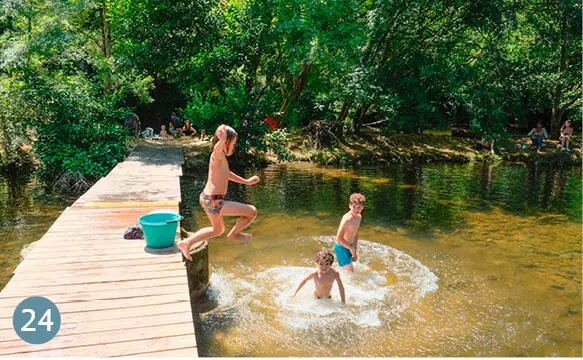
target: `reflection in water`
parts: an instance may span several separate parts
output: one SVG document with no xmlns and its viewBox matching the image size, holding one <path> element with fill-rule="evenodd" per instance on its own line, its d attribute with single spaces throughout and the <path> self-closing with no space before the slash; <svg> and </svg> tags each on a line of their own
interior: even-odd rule
<svg viewBox="0 0 583 360">
<path fill-rule="evenodd" d="M 67 205 L 71 203 L 71 199 L 65 199 L 34 182 L 18 181 L 11 180 L 0 177 L 0 281 L 0 289 L 7 283 L 20 260 L 20 251 L 26 245 L 40 239 Z"/>
<path fill-rule="evenodd" d="M 276 165 L 263 169 L 260 175 L 262 182 L 252 187 L 230 184 L 228 198 L 256 205 L 260 214 L 251 228 L 254 238 L 250 244 L 241 245 L 219 238 L 210 241 L 209 254 L 211 261 L 213 295 L 220 305 L 203 316 L 198 344 L 200 355 L 208 356 L 581 356 L 581 168 L 551 169 L 542 167 L 476 163 L 472 164 L 368 168 L 355 171 L 322 168 L 305 164 Z M 357 190 L 368 197 L 359 237 L 364 239 L 356 275 L 342 275 L 347 288 L 348 306 L 340 309 L 336 288 L 331 301 L 317 302 L 310 296 L 311 289 L 304 289 L 299 299 L 290 302 L 288 296 L 306 274 L 314 268 L 314 254 L 323 246 L 330 247 L 341 216 L 346 212 L 349 195 Z M 182 198 L 192 200 L 189 210 L 195 210 L 194 221 L 202 226 L 209 223 L 195 201 L 206 179 L 190 178 L 182 184 L 187 188 Z M 232 226 L 235 220 L 229 218 L 225 225 Z"/>
</svg>

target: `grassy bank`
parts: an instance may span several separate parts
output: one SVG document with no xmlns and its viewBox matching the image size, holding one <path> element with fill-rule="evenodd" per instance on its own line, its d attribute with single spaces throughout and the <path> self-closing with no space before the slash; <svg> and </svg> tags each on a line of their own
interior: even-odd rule
<svg viewBox="0 0 583 360">
<path fill-rule="evenodd" d="M 559 150 L 558 140 L 546 140 L 542 152 L 538 153 L 532 149 L 529 137 L 512 137 L 495 146 L 495 155 L 485 150 L 476 150 L 476 139 L 452 137 L 449 132 L 435 132 L 420 134 L 397 134 L 383 137 L 380 133 L 372 132 L 365 133 L 360 137 L 348 137 L 344 143 L 320 149 L 313 149 L 306 137 L 298 133 L 290 134 L 286 147 L 296 161 L 305 161 L 324 165 L 341 166 L 376 165 L 381 164 L 450 162 L 451 163 L 463 163 L 473 161 L 498 161 L 532 163 L 544 165 L 570 165 L 581 166 L 581 138 L 576 138 L 570 152 Z M 198 171 L 208 165 L 209 142 L 198 139 L 178 139 L 185 147 L 185 166 L 187 170 Z M 246 154 L 239 154 L 230 161 L 243 165 L 254 165 L 259 166 L 279 161 L 277 155 L 271 151 L 253 151 Z"/>
</svg>

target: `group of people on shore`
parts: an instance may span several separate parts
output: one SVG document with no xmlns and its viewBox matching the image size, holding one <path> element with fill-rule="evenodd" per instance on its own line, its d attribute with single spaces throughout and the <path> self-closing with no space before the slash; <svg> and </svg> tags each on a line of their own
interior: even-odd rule
<svg viewBox="0 0 583 360">
<path fill-rule="evenodd" d="M 194 129 L 190 121 L 186 120 L 184 123 L 181 118 L 177 116 L 174 111 L 171 115 L 169 124 L 168 128 L 163 124 L 160 129 L 159 136 L 163 138 L 173 138 L 181 136 L 195 136 L 197 133 L 196 129 Z"/>
<path fill-rule="evenodd" d="M 236 216 L 240 218 L 226 236 L 230 239 L 241 242 L 248 242 L 253 235 L 241 232 L 255 219 L 258 210 L 252 205 L 226 200 L 228 183 L 231 181 L 247 185 L 257 184 L 261 179 L 257 176 L 252 176 L 246 179 L 234 173 L 230 170 L 227 158 L 233 154 L 239 136 L 234 129 L 225 125 L 220 125 L 212 138 L 208 177 L 205 187 L 199 196 L 199 201 L 207 216 L 212 226 L 202 228 L 176 244 L 186 260 L 191 261 L 190 247 L 203 240 L 219 236 L 225 232 L 223 216 Z M 353 271 L 353 261 L 358 261 L 358 232 L 362 217 L 361 213 L 364 207 L 365 197 L 359 193 L 355 193 L 350 196 L 349 203 L 349 211 L 343 216 L 336 235 L 336 240 L 333 248 L 341 270 Z M 331 268 L 335 257 L 329 249 L 323 249 L 316 254 L 317 269 L 306 277 L 299 285 L 293 296 L 310 280 L 313 280 L 315 288 L 314 293 L 315 298 L 319 299 L 330 298 L 333 284 L 337 283 L 342 303 L 346 304 L 344 289 L 339 272 Z"/>
<path fill-rule="evenodd" d="M 538 122 L 537 124 L 527 135 L 532 141 L 531 148 L 539 153 L 540 153 L 545 139 L 551 137 L 547 131 L 543 126 L 542 122 Z M 560 146 L 560 151 L 572 151 L 569 147 L 570 143 L 572 143 L 573 129 L 571 125 L 571 121 L 567 119 L 560 128 L 559 138 Z M 488 150 L 494 155 L 494 139 L 491 135 L 488 139 L 484 134 L 479 142 L 474 146 L 478 150 Z M 526 144 L 518 144 L 519 148 L 525 149 L 529 146 Z"/>
<path fill-rule="evenodd" d="M 542 148 L 544 139 L 549 137 L 549 134 L 543 126 L 542 122 L 538 122 L 535 128 L 532 129 L 528 134 L 529 137 L 531 137 L 533 150 L 535 148 L 539 154 Z M 567 120 L 560 128 L 559 139 L 561 145 L 560 150 L 563 151 L 571 151 L 569 145 L 573 133 L 573 129 L 571 126 L 571 121 Z"/>
<path fill-rule="evenodd" d="M 154 129 L 147 127 L 143 132 L 141 128 L 141 122 L 137 114 L 133 114 L 133 113 L 124 120 L 124 126 L 129 130 L 131 135 L 137 137 L 164 139 L 175 138 L 182 136 L 194 136 L 198 133 L 189 120 L 183 121 L 174 111 L 170 117 L 168 127 L 164 124 L 161 125 L 159 134 L 154 134 Z"/>
</svg>

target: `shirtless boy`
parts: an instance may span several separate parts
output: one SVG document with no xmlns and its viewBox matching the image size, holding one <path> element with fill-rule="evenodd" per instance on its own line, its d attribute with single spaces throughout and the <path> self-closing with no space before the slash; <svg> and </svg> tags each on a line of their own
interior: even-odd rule
<svg viewBox="0 0 583 360">
<path fill-rule="evenodd" d="M 343 216 L 337 232 L 336 239 L 334 246 L 334 251 L 338 260 L 338 264 L 341 270 L 354 271 L 352 262 L 358 260 L 358 231 L 362 218 L 361 213 L 364 207 L 365 197 L 359 193 L 354 193 L 350 196 L 349 205 L 350 211 Z"/>
<path fill-rule="evenodd" d="M 345 294 L 343 285 L 338 272 L 330 267 L 334 261 L 334 257 L 330 251 L 326 249 L 323 249 L 316 254 L 316 261 L 318 266 L 317 270 L 306 277 L 299 285 L 292 297 L 293 298 L 298 292 L 309 280 L 313 280 L 315 285 L 314 296 L 318 299 L 331 298 L 331 290 L 335 281 L 337 282 L 340 294 L 342 304 L 345 304 Z"/>
</svg>

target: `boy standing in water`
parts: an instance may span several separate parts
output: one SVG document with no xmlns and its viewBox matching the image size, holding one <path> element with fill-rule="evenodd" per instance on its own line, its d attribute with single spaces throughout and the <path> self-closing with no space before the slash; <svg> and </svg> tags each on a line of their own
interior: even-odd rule
<svg viewBox="0 0 583 360">
<path fill-rule="evenodd" d="M 365 197 L 359 193 L 354 193 L 350 196 L 349 205 L 350 211 L 345 214 L 342 219 L 336 235 L 336 240 L 334 244 L 334 250 L 341 270 L 354 271 L 352 262 L 358 260 L 358 255 L 357 251 L 358 247 L 358 232 L 362 217 L 361 213 L 364 207 Z"/>
<path fill-rule="evenodd" d="M 292 296 L 293 299 L 298 292 L 309 280 L 313 279 L 315 287 L 314 296 L 318 299 L 327 298 L 331 298 L 331 291 L 334 281 L 337 282 L 342 303 L 345 304 L 345 294 L 343 285 L 338 272 L 330 267 L 334 261 L 334 255 L 328 250 L 324 248 L 317 253 L 316 260 L 318 266 L 317 270 L 306 277 L 300 284 Z"/>
</svg>

